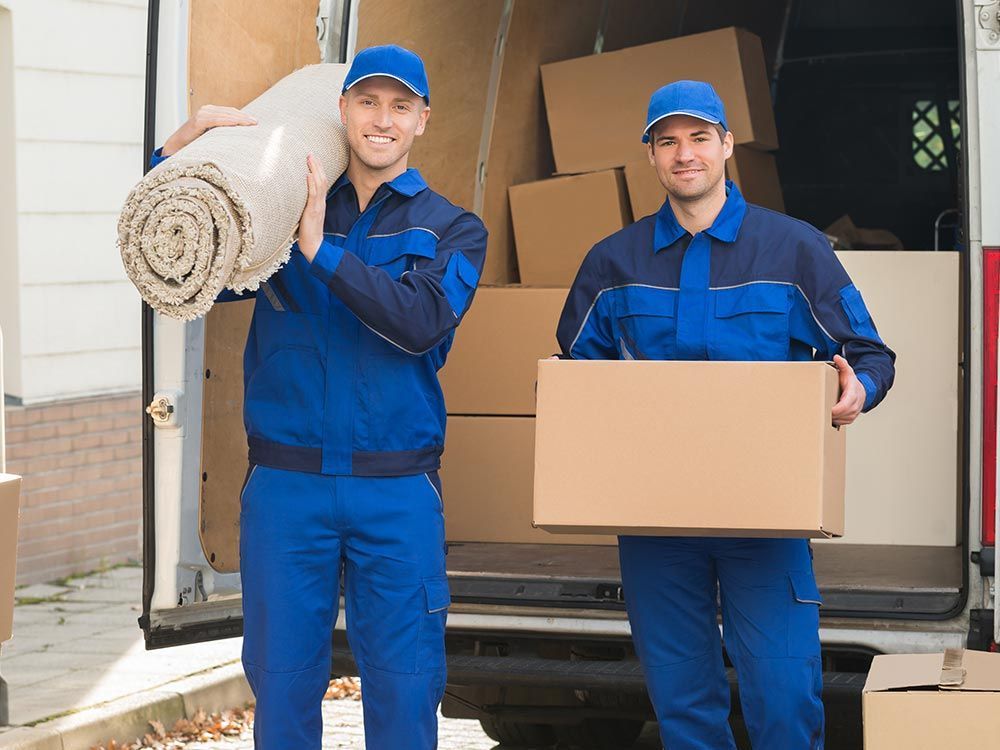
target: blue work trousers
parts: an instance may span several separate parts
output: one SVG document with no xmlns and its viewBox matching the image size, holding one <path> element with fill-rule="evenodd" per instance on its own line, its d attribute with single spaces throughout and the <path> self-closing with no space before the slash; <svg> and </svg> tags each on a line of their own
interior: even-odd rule
<svg viewBox="0 0 1000 750">
<path fill-rule="evenodd" d="M 343 570 L 347 636 L 361 676 L 366 745 L 373 750 L 430 750 L 437 747 L 437 710 L 445 688 L 444 638 L 446 611 L 450 601 L 446 576 L 443 511 L 437 474 L 379 478 L 323 475 L 255 466 L 242 493 L 240 546 L 244 620 L 243 666 L 256 698 L 254 737 L 256 750 L 320 750 L 323 729 L 321 703 L 330 678 L 332 633 L 338 614 L 340 574 Z"/>
<path fill-rule="evenodd" d="M 619 550 L 624 593 L 632 631 L 664 746 L 672 750 L 736 750 L 729 724 L 730 693 L 725 674 L 717 614 L 721 602 L 725 648 L 736 670 L 744 718 L 754 750 L 823 750 L 824 718 L 819 634 L 819 599 L 808 541 L 801 539 L 737 539 L 621 536 Z"/>
</svg>

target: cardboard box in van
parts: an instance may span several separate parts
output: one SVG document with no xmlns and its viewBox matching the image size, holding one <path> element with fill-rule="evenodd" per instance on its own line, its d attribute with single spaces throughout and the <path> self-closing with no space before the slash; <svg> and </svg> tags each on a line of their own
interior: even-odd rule
<svg viewBox="0 0 1000 750">
<path fill-rule="evenodd" d="M 454 415 L 488 415 L 533 416 L 535 412 L 535 385 L 538 361 L 559 352 L 555 331 L 569 290 L 565 288 L 529 288 L 513 287 L 482 287 L 477 291 L 472 305 L 458 329 L 445 366 L 439 374 L 448 413 Z"/>
<path fill-rule="evenodd" d="M 570 286 L 584 258 L 593 245 L 632 222 L 627 196 L 624 177 L 620 169 L 593 173 L 560 177 L 510 187 L 509 192 L 517 258 L 521 283 L 528 286 Z"/>
<path fill-rule="evenodd" d="M 728 177 L 738 186 L 746 201 L 784 213 L 785 208 L 775 158 L 772 154 L 736 145 L 732 156 L 727 162 Z M 625 164 L 624 171 L 631 208 L 636 220 L 657 212 L 665 200 L 665 191 L 647 157 Z"/>
<path fill-rule="evenodd" d="M 681 78 L 711 82 L 724 102 L 729 126 L 738 143 L 762 150 L 777 150 L 778 140 L 760 38 L 747 31 L 732 27 L 541 66 L 543 90 L 557 173 L 576 173 L 618 167 L 643 156 L 645 147 L 641 141 L 650 96 L 657 88 Z"/>
<path fill-rule="evenodd" d="M 532 497 L 535 419 L 530 417 L 451 417 L 448 421 L 447 435 L 441 470 L 447 539 L 451 542 L 549 543 L 568 544 L 615 544 L 617 540 L 614 536 L 574 535 L 554 536 L 532 526 Z"/>
<path fill-rule="evenodd" d="M 862 694 L 864 746 L 866 750 L 938 750 L 951 747 L 996 747 L 1000 738 L 1000 654 L 956 649 L 951 649 L 942 654 L 896 654 L 875 656 Z"/>
<path fill-rule="evenodd" d="M 843 535 L 846 431 L 832 427 L 831 411 L 838 398 L 839 383 L 836 369 L 823 362 L 611 361 L 546 360 L 539 362 L 534 495 L 534 523 L 552 532 L 784 537 L 827 537 Z"/>
<path fill-rule="evenodd" d="M 16 559 L 19 519 L 19 500 L 21 480 L 20 476 L 8 474 L 0 474 L 0 642 L 6 641 L 12 636 Z"/>
<path fill-rule="evenodd" d="M 747 201 L 779 212 L 784 213 L 785 207 L 781 185 L 778 173 L 775 155 L 742 146 L 735 146 L 733 155 L 727 162 L 728 177 L 736 184 Z"/>
</svg>

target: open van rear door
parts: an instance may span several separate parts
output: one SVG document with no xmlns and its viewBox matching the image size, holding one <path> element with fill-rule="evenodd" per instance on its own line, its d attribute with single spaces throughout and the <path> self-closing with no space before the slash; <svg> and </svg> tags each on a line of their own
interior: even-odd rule
<svg viewBox="0 0 1000 750">
<path fill-rule="evenodd" d="M 982 372 L 983 434 L 981 439 L 983 470 L 980 534 L 984 561 L 994 558 L 994 569 L 981 571 L 996 580 L 995 556 L 994 552 L 1000 527 L 997 499 L 997 441 L 996 398 L 998 375 L 996 358 L 998 331 L 996 321 L 1000 279 L 994 270 L 1000 268 L 1000 213 L 995 208 L 1000 205 L 1000 120 L 1000 50 L 1000 3 L 995 0 L 977 0 L 966 5 L 965 30 L 966 140 L 968 167 L 969 250 L 973 259 L 982 258 L 984 303 L 981 312 L 983 343 Z M 1000 619 L 994 616 L 993 639 L 1000 642 Z M 976 310 L 974 306 L 972 332 L 977 336 Z M 977 277 L 974 272 L 972 282 L 974 296 Z M 992 605 L 995 611 L 995 598 L 991 595 Z"/>
<path fill-rule="evenodd" d="M 204 448 L 245 455 L 245 437 L 242 426 L 242 351 L 253 302 L 218 305 L 204 318 L 185 324 L 157 315 L 145 304 L 143 310 L 143 393 L 148 415 L 143 429 L 143 613 L 140 621 L 148 649 L 241 635 L 242 625 L 238 555 L 238 502 L 246 464 L 207 460 Z M 298 0 L 276 3 L 265 0 L 229 0 L 219 3 L 190 3 L 185 0 L 150 0 L 148 18 L 144 152 L 147 158 L 192 112 L 205 103 L 242 107 L 286 74 L 309 63 L 346 60 L 352 0 L 321 0 Z M 244 443 L 241 449 L 233 450 L 232 441 Z"/>
</svg>

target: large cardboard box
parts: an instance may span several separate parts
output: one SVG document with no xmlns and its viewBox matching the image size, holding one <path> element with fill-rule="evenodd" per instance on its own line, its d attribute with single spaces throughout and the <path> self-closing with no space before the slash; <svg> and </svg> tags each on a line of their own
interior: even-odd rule
<svg viewBox="0 0 1000 750">
<path fill-rule="evenodd" d="M 21 476 L 0 473 L 0 642 L 8 640 L 12 637 L 16 559 L 19 519 L 19 501 Z"/>
<path fill-rule="evenodd" d="M 510 187 L 509 191 L 517 257 L 521 283 L 530 286 L 570 286 L 585 256 L 594 244 L 632 222 L 627 198 L 624 177 L 620 170 L 607 170 L 588 174 L 560 177 Z"/>
<path fill-rule="evenodd" d="M 783 213 L 785 208 L 774 155 L 737 145 L 732 156 L 727 162 L 728 175 L 736 184 L 747 201 Z M 666 198 L 665 191 L 648 159 L 644 157 L 625 164 L 624 172 L 633 215 L 637 219 L 657 212 Z"/>
<path fill-rule="evenodd" d="M 534 524 L 553 532 L 745 536 L 826 537 L 843 535 L 845 430 L 833 428 L 830 413 L 838 397 L 838 377 L 831 365 L 819 362 L 744 362 L 582 361 L 548 360 L 539 362 L 535 467 Z"/>
<path fill-rule="evenodd" d="M 645 123 L 649 97 L 656 89 L 676 79 L 708 80 L 716 89 L 725 104 L 728 123 L 738 143 L 762 150 L 776 150 L 778 143 L 765 64 L 759 38 L 743 29 L 728 28 L 541 66 L 543 88 L 556 168 L 559 173 L 579 173 L 621 166 L 642 156 L 645 148 L 640 139 Z"/>
<path fill-rule="evenodd" d="M 863 693 L 864 746 L 866 750 L 940 750 L 944 748 L 984 748 L 1000 746 L 1000 654 L 956 649 L 934 654 L 879 655 L 874 658 Z"/>
<path fill-rule="evenodd" d="M 615 544 L 618 540 L 612 536 L 576 535 L 553 535 L 532 527 L 532 501 L 535 421 L 532 417 L 451 417 L 448 421 L 446 445 L 441 468 L 447 540 L 457 542 L 553 543 L 564 544 Z"/>
<path fill-rule="evenodd" d="M 559 352 L 555 332 L 569 290 L 562 288 L 484 287 L 477 291 L 472 306 L 459 327 L 445 366 L 439 374 L 448 413 L 455 415 L 490 415 L 533 416 L 535 412 L 535 385 L 538 361 Z"/>
</svg>

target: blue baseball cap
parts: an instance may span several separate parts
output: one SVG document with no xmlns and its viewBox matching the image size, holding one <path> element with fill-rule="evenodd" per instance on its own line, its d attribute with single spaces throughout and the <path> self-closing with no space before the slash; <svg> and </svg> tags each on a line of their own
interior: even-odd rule
<svg viewBox="0 0 1000 750">
<path fill-rule="evenodd" d="M 649 143 L 650 131 L 655 124 L 666 117 L 682 114 L 698 118 L 710 123 L 721 125 L 728 132 L 723 103 L 711 84 L 699 81 L 681 80 L 664 86 L 653 93 L 649 102 L 647 122 L 642 138 L 642 143 Z"/>
<path fill-rule="evenodd" d="M 397 45 L 384 45 L 366 48 L 356 55 L 347 74 L 342 92 L 345 92 L 361 80 L 376 76 L 386 76 L 399 81 L 429 104 L 429 87 L 423 60 L 413 52 Z"/>
</svg>

